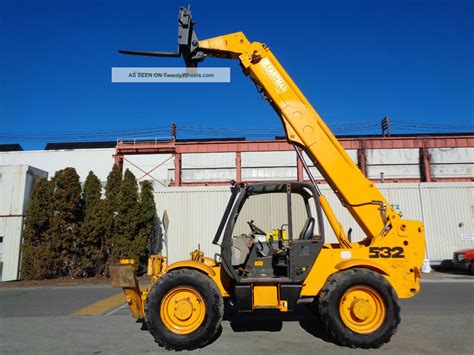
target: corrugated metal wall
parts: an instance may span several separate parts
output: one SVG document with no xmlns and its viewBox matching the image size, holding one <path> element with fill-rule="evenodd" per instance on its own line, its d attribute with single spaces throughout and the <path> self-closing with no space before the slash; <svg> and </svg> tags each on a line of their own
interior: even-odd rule
<svg viewBox="0 0 474 355">
<path fill-rule="evenodd" d="M 419 161 L 420 163 L 419 149 L 366 149 L 367 171 L 368 179 L 380 179 L 382 172 L 385 178 L 419 178 L 420 174 Z"/>
<path fill-rule="evenodd" d="M 427 233 L 430 237 L 427 242 L 428 246 L 428 255 L 430 259 L 435 260 L 447 259 L 451 257 L 453 251 L 465 248 L 474 248 L 474 192 L 473 183 L 454 184 L 450 183 L 441 183 L 437 184 L 422 184 L 421 192 L 422 210 L 426 224 L 425 228 Z"/>
<path fill-rule="evenodd" d="M 0 281 L 5 281 L 16 280 L 18 276 L 22 226 L 23 218 L 26 212 L 32 188 L 37 179 L 48 176 L 47 172 L 25 165 L 8 165 L 4 166 L 0 166 L 0 237 L 2 237 L 0 244 L 0 261 L 2 270 L 0 277 Z"/>
<path fill-rule="evenodd" d="M 450 259 L 455 250 L 474 246 L 474 241 L 469 240 L 469 236 L 474 234 L 474 183 L 398 183 L 396 184 L 378 184 L 379 188 L 391 204 L 398 205 L 405 219 L 424 220 L 427 236 L 428 256 L 433 260 Z M 230 195 L 229 187 L 181 187 L 160 190 L 155 193 L 159 217 L 167 208 L 170 221 L 168 237 L 168 254 L 171 262 L 189 258 L 189 252 L 200 244 L 202 251 L 211 256 L 220 250 L 211 243 Z M 242 214 L 238 224 L 238 232 L 249 231 L 244 222 L 253 218 L 257 224 L 268 231 L 279 226 L 268 224 L 270 210 L 277 225 L 286 214 L 285 208 L 271 200 L 262 200 L 260 204 L 251 204 Z M 362 231 L 347 210 L 343 208 L 330 188 L 326 185 L 320 186 L 344 227 L 353 229 L 352 236 L 353 241 L 361 240 L 363 236 Z M 329 225 L 325 220 L 326 241 L 331 242 L 337 241 Z M 295 204 L 293 212 L 298 220 L 306 214 L 301 204 Z"/>
<path fill-rule="evenodd" d="M 18 276 L 20 255 L 21 233 L 22 229 L 23 217 L 0 217 L 0 236 L 4 238 L 1 244 L 0 257 L 0 261 L 2 269 L 0 281 L 7 281 L 16 280 Z"/>
<path fill-rule="evenodd" d="M 181 174 L 182 182 L 187 183 L 201 182 L 228 181 L 235 178 L 236 174 L 236 158 L 235 153 L 190 153 L 182 155 L 182 172 Z M 172 171 L 174 175 L 174 167 Z"/>
<path fill-rule="evenodd" d="M 25 215 L 33 184 L 40 178 L 49 176 L 46 172 L 26 165 L 17 165 L 1 166 L 0 164 L 0 216 L 5 217 L 12 216 L 16 217 Z"/>
<path fill-rule="evenodd" d="M 241 155 L 242 177 L 243 180 L 252 181 L 257 181 L 283 179 L 296 179 L 297 173 L 296 169 L 297 163 L 297 157 L 295 151 L 282 151 L 278 152 L 242 152 Z"/>
<path fill-rule="evenodd" d="M 159 190 L 155 193 L 158 214 L 160 221 L 166 208 L 170 221 L 168 235 L 168 256 L 169 260 L 176 261 L 189 258 L 189 253 L 200 245 L 201 250 L 205 251 L 206 255 L 213 256 L 215 252 L 219 252 L 219 248 L 212 244 L 213 239 L 222 215 L 226 207 L 230 192 L 229 188 L 219 187 L 178 187 Z"/>
<path fill-rule="evenodd" d="M 432 174 L 434 178 L 443 178 L 474 177 L 474 148 L 433 148 L 429 149 Z"/>
</svg>

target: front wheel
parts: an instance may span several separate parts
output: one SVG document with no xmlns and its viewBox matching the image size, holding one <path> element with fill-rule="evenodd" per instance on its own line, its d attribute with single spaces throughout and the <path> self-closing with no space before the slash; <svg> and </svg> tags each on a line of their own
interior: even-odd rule
<svg viewBox="0 0 474 355">
<path fill-rule="evenodd" d="M 400 311 L 397 301 L 397 297 L 393 289 L 383 276 L 370 270 L 361 268 L 355 268 L 336 273 L 329 278 L 322 290 L 319 299 L 319 310 L 323 323 L 336 342 L 344 346 L 364 348 L 377 348 L 388 341 L 395 332 L 400 321 Z"/>
<path fill-rule="evenodd" d="M 167 349 L 182 350 L 192 350 L 203 346 L 213 338 L 220 326 L 224 312 L 223 300 L 217 285 L 207 276 L 196 270 L 180 269 L 165 273 L 153 286 L 147 298 L 145 306 L 145 321 L 150 332 L 158 343 L 162 345 Z"/>
</svg>

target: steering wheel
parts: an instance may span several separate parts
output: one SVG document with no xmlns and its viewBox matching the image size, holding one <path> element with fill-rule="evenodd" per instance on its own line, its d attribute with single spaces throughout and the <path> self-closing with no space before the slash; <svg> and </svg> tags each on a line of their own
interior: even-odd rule
<svg viewBox="0 0 474 355">
<path fill-rule="evenodd" d="M 266 235 L 266 233 L 261 229 L 255 225 L 253 220 L 247 222 L 253 234 L 264 235 Z"/>
</svg>

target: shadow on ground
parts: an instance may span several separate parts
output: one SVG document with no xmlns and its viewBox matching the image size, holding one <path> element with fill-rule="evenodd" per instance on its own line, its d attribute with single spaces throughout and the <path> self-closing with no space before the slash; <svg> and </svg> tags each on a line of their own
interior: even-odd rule
<svg viewBox="0 0 474 355">
<path fill-rule="evenodd" d="M 469 270 L 468 265 L 469 264 L 465 265 L 460 264 L 457 266 L 450 260 L 444 260 L 438 265 L 431 266 L 432 270 L 433 270 L 441 274 L 451 275 L 468 276 L 474 276 L 474 275 L 471 274 Z"/>
<path fill-rule="evenodd" d="M 306 305 L 297 305 L 296 309 L 292 312 L 284 313 L 274 310 L 262 310 L 249 313 L 239 312 L 229 306 L 225 306 L 224 321 L 229 321 L 231 327 L 234 332 L 247 332 L 260 331 L 277 332 L 281 331 L 285 322 L 298 322 L 302 329 L 314 336 L 327 342 L 331 342 L 331 338 L 325 330 L 319 317 L 315 316 L 312 310 Z"/>
<path fill-rule="evenodd" d="M 261 310 L 250 312 L 239 312 L 234 308 L 226 304 L 225 307 L 223 321 L 228 321 L 231 327 L 234 332 L 281 332 L 285 322 L 298 322 L 302 329 L 311 335 L 324 341 L 331 343 L 333 342 L 330 336 L 325 330 L 320 318 L 315 315 L 308 305 L 298 305 L 293 312 L 283 313 L 276 310 Z M 222 326 L 220 326 L 217 332 L 209 342 L 204 346 L 207 346 L 215 342 L 222 335 Z M 136 320 L 141 326 L 141 331 L 148 331 L 148 328 L 144 320 Z"/>
</svg>

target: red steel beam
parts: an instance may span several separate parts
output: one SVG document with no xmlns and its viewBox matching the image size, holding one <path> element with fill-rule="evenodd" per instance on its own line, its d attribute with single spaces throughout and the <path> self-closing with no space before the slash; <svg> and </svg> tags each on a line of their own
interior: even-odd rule
<svg viewBox="0 0 474 355">
<path fill-rule="evenodd" d="M 181 154 L 192 153 L 203 153 L 232 152 L 236 153 L 236 180 L 241 181 L 241 152 L 293 151 L 293 147 L 284 140 L 264 140 L 244 141 L 231 139 L 227 141 L 185 142 L 176 141 L 164 142 L 150 142 L 130 143 L 118 142 L 114 158 L 117 165 L 121 166 L 125 155 L 171 153 L 175 155 L 175 177 L 174 186 L 189 185 L 227 185 L 229 182 L 209 182 L 183 183 L 181 177 Z M 364 171 L 364 150 L 371 149 L 422 149 L 422 160 L 420 166 L 424 171 L 424 181 L 473 181 L 473 178 L 438 178 L 434 179 L 431 175 L 428 152 L 428 148 L 457 148 L 474 147 L 474 135 L 469 136 L 420 136 L 398 137 L 338 137 L 339 141 L 346 150 L 357 149 L 360 167 Z M 403 178 L 399 179 L 385 179 L 386 182 L 404 182 L 421 181 L 418 179 Z M 299 182 L 304 179 L 301 164 L 297 164 L 297 175 Z"/>
<path fill-rule="evenodd" d="M 241 152 L 236 152 L 236 156 L 235 160 L 236 164 L 236 181 L 239 182 L 242 180 L 242 176 L 241 161 Z"/>
<path fill-rule="evenodd" d="M 431 182 L 432 180 L 431 167 L 430 162 L 430 158 L 428 150 L 425 146 L 424 148 L 420 148 L 420 152 L 422 160 L 420 166 L 420 176 L 422 181 L 425 182 Z"/>
<path fill-rule="evenodd" d="M 174 169 L 175 174 L 174 179 L 174 185 L 172 186 L 181 186 L 182 184 L 181 176 L 182 164 L 181 159 L 181 155 L 180 153 L 176 153 L 174 156 L 175 158 L 174 162 L 175 166 L 175 171 Z"/>
</svg>

